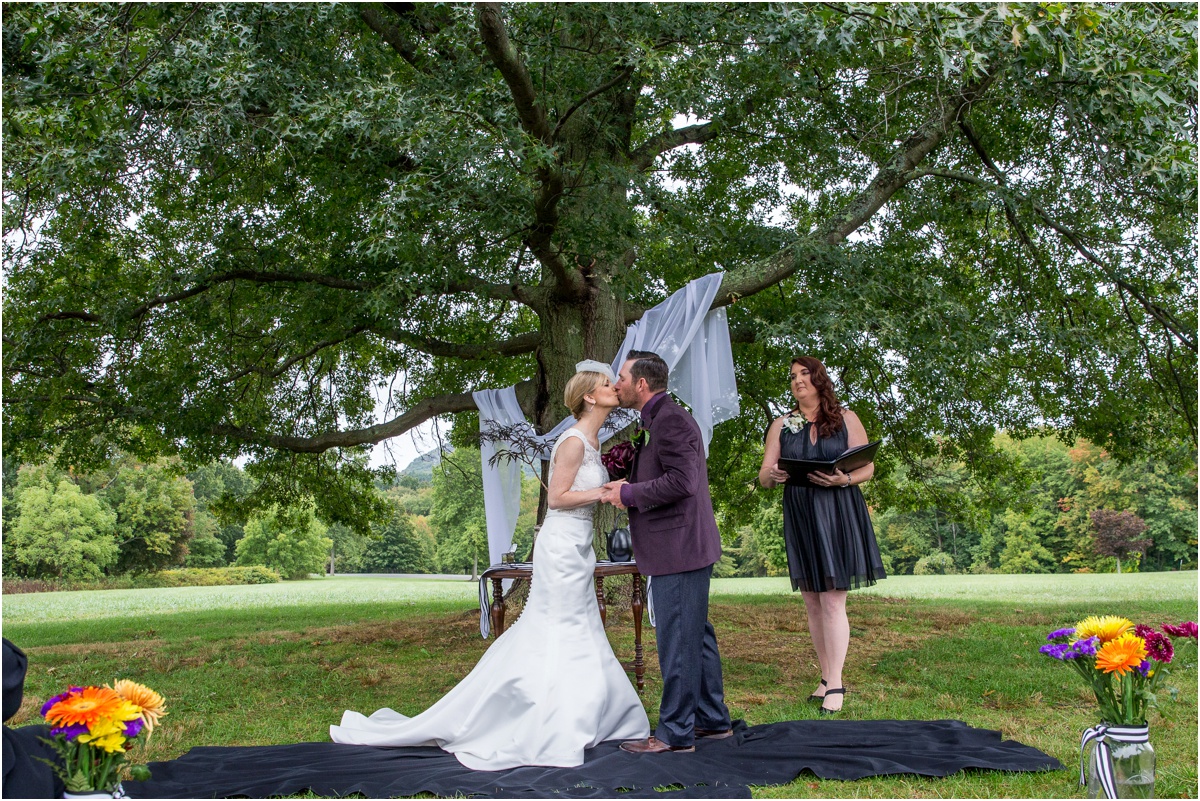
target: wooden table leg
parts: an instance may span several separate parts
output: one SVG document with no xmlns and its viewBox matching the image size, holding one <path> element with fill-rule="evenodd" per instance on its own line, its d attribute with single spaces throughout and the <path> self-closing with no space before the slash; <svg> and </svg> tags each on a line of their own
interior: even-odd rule
<svg viewBox="0 0 1200 801">
<path fill-rule="evenodd" d="M 503 593 L 502 579 L 493 577 L 492 579 L 493 589 L 493 600 L 490 611 L 491 615 L 491 624 L 494 637 L 498 637 L 504 632 L 505 614 L 505 603 Z"/>
<path fill-rule="evenodd" d="M 598 575 L 594 577 L 595 591 L 602 623 L 602 628 L 606 623 L 606 608 L 603 589 L 603 577 Z"/>
<path fill-rule="evenodd" d="M 642 641 L 642 617 L 644 608 L 641 575 L 635 571 L 631 576 L 632 582 L 632 589 L 631 606 L 635 630 L 635 659 L 634 663 L 637 689 L 639 694 L 643 693 L 645 684 L 644 675 L 645 670 L 644 659 L 644 653 Z"/>
</svg>

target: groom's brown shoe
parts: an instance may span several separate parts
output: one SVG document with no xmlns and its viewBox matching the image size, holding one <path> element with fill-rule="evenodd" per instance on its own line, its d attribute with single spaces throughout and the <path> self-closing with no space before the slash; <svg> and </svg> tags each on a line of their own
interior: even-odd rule
<svg viewBox="0 0 1200 801">
<path fill-rule="evenodd" d="M 695 752 L 695 746 L 671 746 L 651 736 L 646 740 L 627 741 L 620 744 L 620 749 L 630 753 L 639 754 L 673 752 L 684 753 Z"/>
<path fill-rule="evenodd" d="M 724 730 L 709 730 L 697 728 L 694 731 L 694 736 L 698 739 L 709 739 L 716 740 L 728 738 L 732 736 L 733 732 L 732 728 Z"/>
</svg>

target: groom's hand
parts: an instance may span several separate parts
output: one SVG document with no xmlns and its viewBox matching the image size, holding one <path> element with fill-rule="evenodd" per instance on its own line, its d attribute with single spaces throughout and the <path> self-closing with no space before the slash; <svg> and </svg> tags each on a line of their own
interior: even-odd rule
<svg viewBox="0 0 1200 801">
<path fill-rule="evenodd" d="M 620 487 L 627 482 L 623 478 L 622 480 L 614 481 L 608 483 L 603 486 L 600 499 L 602 502 L 609 503 L 622 510 L 626 508 L 621 502 L 620 493 Z"/>
</svg>

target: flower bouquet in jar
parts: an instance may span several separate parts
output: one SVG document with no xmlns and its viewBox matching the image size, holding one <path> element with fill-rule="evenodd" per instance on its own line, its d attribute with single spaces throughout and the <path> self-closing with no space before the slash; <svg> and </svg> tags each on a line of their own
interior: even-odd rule
<svg viewBox="0 0 1200 801">
<path fill-rule="evenodd" d="M 111 686 L 72 686 L 66 691 L 49 699 L 42 707 L 41 714 L 51 726 L 50 738 L 45 740 L 59 755 L 62 763 L 52 765 L 64 782 L 67 797 L 101 794 L 117 798 L 122 796 L 120 770 L 130 748 L 150 736 L 159 719 L 166 714 L 164 698 L 148 687 L 128 680 L 118 680 Z M 139 765 L 130 770 L 131 778 L 143 780 L 149 778 L 149 770 Z"/>
</svg>

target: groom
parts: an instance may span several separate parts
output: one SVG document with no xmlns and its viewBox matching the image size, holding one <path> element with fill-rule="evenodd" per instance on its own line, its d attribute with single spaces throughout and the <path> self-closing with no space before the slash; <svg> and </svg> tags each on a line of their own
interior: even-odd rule
<svg viewBox="0 0 1200 801">
<path fill-rule="evenodd" d="M 622 367 L 615 387 L 621 407 L 640 410 L 643 433 L 628 483 L 621 481 L 606 484 L 600 500 L 628 509 L 634 554 L 640 573 L 649 576 L 663 689 L 658 728 L 648 740 L 624 742 L 620 747 L 632 753 L 693 752 L 696 738 L 720 739 L 732 735 L 730 716 L 723 700 L 722 670 L 714 629 L 707 619 L 709 586 L 713 565 L 721 557 L 721 544 L 709 492 L 705 451 L 700 429 L 690 414 L 667 395 L 668 367 L 655 352 L 631 351 Z"/>
</svg>

